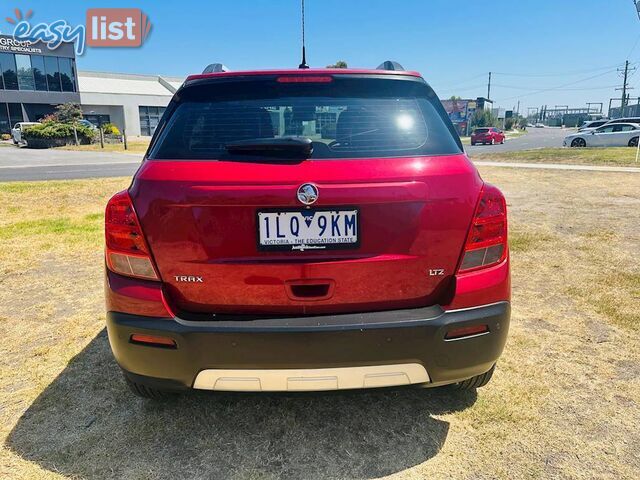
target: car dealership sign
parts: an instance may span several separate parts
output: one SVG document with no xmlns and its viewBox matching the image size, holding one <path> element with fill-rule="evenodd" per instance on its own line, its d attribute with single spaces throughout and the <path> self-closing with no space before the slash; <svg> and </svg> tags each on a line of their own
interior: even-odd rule
<svg viewBox="0 0 640 480">
<path fill-rule="evenodd" d="M 36 46 L 36 42 L 34 42 L 27 40 L 18 40 L 12 37 L 8 36 L 2 36 L 0 39 L 0 52 L 21 53 L 42 54 L 42 49 Z"/>
</svg>

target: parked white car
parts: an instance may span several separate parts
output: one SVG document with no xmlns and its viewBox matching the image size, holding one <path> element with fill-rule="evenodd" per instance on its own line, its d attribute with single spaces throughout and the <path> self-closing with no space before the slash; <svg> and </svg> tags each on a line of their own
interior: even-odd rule
<svg viewBox="0 0 640 480">
<path fill-rule="evenodd" d="M 12 139 L 14 144 L 18 145 L 19 144 L 24 143 L 22 132 L 26 127 L 40 124 L 37 122 L 19 122 L 14 125 L 11 131 Z"/>
<path fill-rule="evenodd" d="M 635 123 L 618 123 L 614 124 L 607 124 L 593 130 L 579 132 L 566 136 L 562 145 L 573 147 L 609 147 L 624 146 L 637 147 L 640 134 L 640 125 Z"/>
<path fill-rule="evenodd" d="M 585 122 L 578 128 L 578 132 L 589 131 L 594 130 L 597 128 L 606 124 L 611 120 L 607 119 L 601 119 L 599 120 L 589 121 Z M 629 122 L 632 123 L 634 122 Z"/>
</svg>

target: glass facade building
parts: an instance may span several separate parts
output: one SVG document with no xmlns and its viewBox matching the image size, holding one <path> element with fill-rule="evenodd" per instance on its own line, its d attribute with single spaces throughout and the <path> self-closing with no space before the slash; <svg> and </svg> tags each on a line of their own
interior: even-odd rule
<svg viewBox="0 0 640 480">
<path fill-rule="evenodd" d="M 63 44 L 54 50 L 39 42 L 17 41 L 10 36 L 0 34 L 0 133 L 8 133 L 15 123 L 23 121 L 36 121 L 53 111 L 56 105 L 68 102 L 80 103 L 78 84 L 73 44 Z"/>
</svg>

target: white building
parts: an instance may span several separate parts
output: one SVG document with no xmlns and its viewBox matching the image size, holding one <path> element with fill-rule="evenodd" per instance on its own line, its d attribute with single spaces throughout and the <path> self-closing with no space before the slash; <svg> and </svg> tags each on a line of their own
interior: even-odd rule
<svg viewBox="0 0 640 480">
<path fill-rule="evenodd" d="M 152 134 L 156 127 L 161 116 L 173 95 L 183 82 L 184 78 L 158 76 L 154 75 L 124 74 L 82 71 L 78 71 L 78 88 L 82 110 L 85 118 L 95 124 L 110 122 L 115 124 L 121 131 L 126 132 L 127 136 L 148 136 Z"/>
</svg>

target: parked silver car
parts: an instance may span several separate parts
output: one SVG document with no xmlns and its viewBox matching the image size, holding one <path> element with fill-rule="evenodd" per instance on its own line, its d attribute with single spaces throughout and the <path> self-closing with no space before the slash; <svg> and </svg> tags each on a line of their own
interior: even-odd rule
<svg viewBox="0 0 640 480">
<path fill-rule="evenodd" d="M 563 145 L 573 147 L 617 147 L 624 146 L 637 147 L 640 134 L 640 125 L 635 123 L 616 123 L 614 124 L 607 124 L 593 130 L 589 130 L 575 133 L 567 136 L 564 140 Z"/>
<path fill-rule="evenodd" d="M 608 119 L 599 119 L 601 120 L 596 120 L 584 122 L 578 129 L 578 132 L 582 132 L 588 130 L 593 130 L 610 122 L 610 120 Z"/>
<path fill-rule="evenodd" d="M 30 126 L 40 124 L 37 122 L 17 122 L 11 130 L 11 134 L 13 142 L 16 145 L 23 143 L 25 143 L 22 135 L 24 128 Z"/>
</svg>

